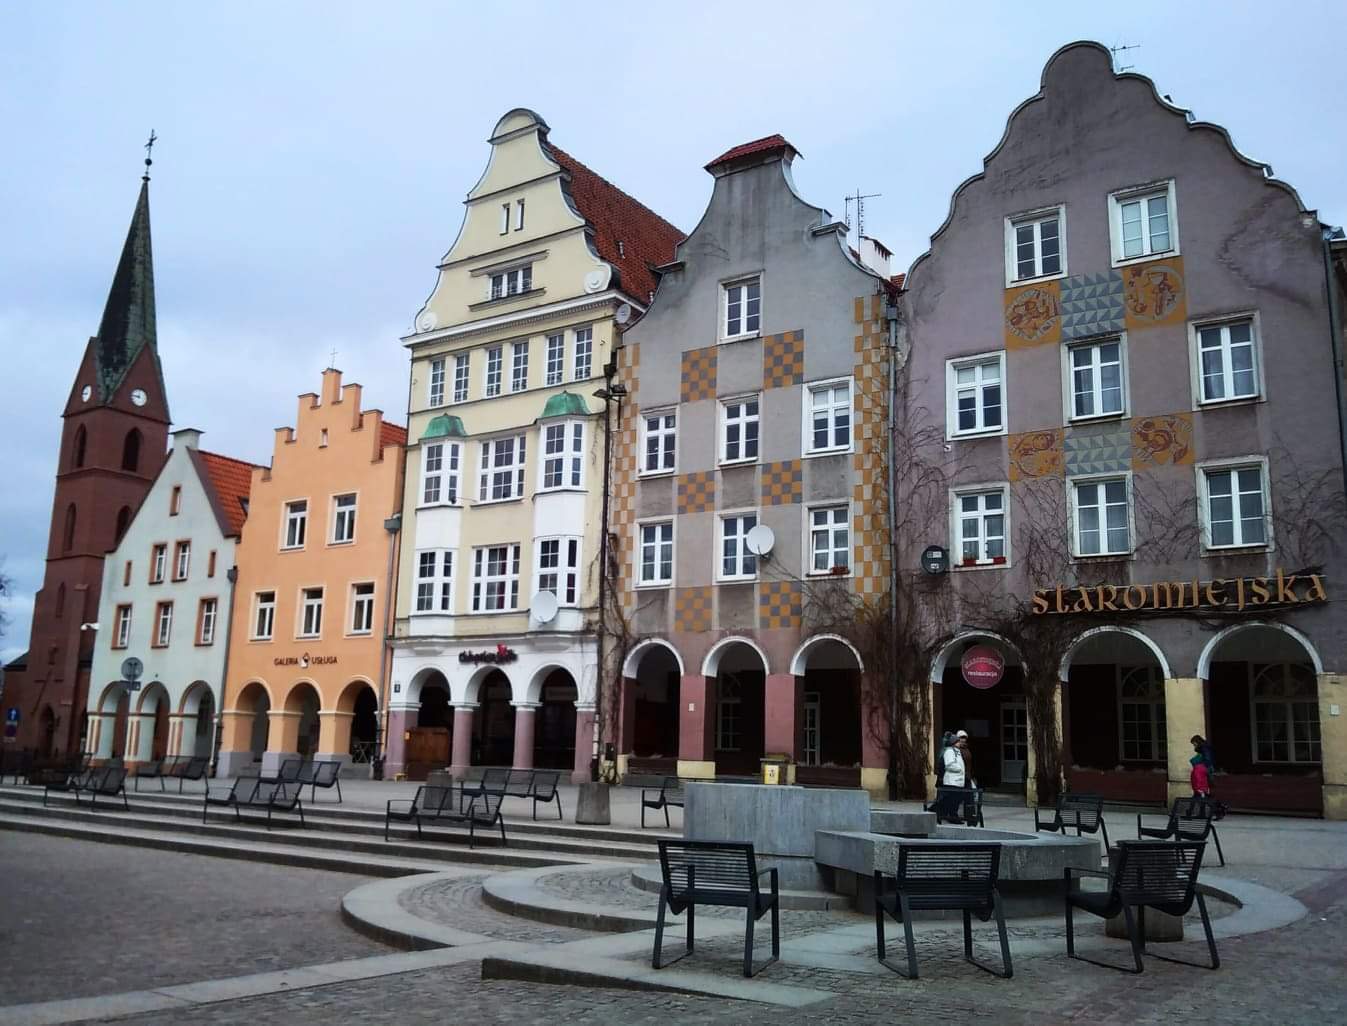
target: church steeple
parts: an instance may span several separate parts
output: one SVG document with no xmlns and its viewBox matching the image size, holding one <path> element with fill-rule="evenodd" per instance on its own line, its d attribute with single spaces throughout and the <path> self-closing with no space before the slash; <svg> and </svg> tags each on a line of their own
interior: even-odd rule
<svg viewBox="0 0 1347 1026">
<path fill-rule="evenodd" d="M 139 353 L 148 346 L 157 365 L 156 317 L 147 174 L 143 180 L 138 199 L 98 330 L 94 352 L 99 402 L 110 403 Z"/>
</svg>

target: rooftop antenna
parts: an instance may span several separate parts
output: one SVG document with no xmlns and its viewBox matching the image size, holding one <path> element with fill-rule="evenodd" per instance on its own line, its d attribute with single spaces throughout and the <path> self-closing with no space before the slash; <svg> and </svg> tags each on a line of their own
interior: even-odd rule
<svg viewBox="0 0 1347 1026">
<path fill-rule="evenodd" d="M 335 369 L 335 362 L 338 351 L 335 348 L 330 351 L 330 362 L 328 368 L 330 370 Z"/>
<path fill-rule="evenodd" d="M 1129 64 L 1121 64 L 1122 55 L 1131 50 L 1140 48 L 1141 44 L 1118 44 L 1110 48 L 1110 52 L 1112 53 L 1117 73 L 1121 74 L 1134 69 L 1135 65 Z"/>
<path fill-rule="evenodd" d="M 143 181 L 148 182 L 150 179 L 149 171 L 152 164 L 152 148 L 158 137 L 152 129 L 147 142 L 144 147 L 146 151 L 146 157 L 144 161 L 145 171 L 142 177 Z"/>
<path fill-rule="evenodd" d="M 855 195 L 845 196 L 844 205 L 844 214 L 846 226 L 849 232 L 852 228 L 851 215 L 852 204 L 855 203 L 856 213 L 856 230 L 858 245 L 860 237 L 864 234 L 864 200 L 871 198 L 878 198 L 883 194 L 861 194 L 858 187 Z"/>
</svg>

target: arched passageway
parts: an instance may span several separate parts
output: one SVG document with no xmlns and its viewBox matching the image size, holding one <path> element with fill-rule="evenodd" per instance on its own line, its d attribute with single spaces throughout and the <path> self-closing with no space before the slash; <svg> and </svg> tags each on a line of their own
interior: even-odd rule
<svg viewBox="0 0 1347 1026">
<path fill-rule="evenodd" d="M 714 650 L 708 657 L 708 676 L 715 676 L 715 721 L 713 727 L 714 760 L 717 776 L 742 776 L 755 777 L 759 774 L 764 753 L 766 664 L 760 652 L 746 641 L 732 640 Z"/>
<path fill-rule="evenodd" d="M 350 732 L 349 753 L 353 764 L 368 764 L 375 757 L 378 741 L 378 701 L 373 688 L 366 685 L 357 692 L 353 705 Z"/>
<path fill-rule="evenodd" d="M 943 732 L 967 731 L 974 779 L 981 788 L 1021 793 L 1025 790 L 1029 759 L 1028 719 L 1019 656 L 1011 645 L 991 634 L 974 632 L 953 639 L 938 656 L 934 668 L 933 749 L 937 750 Z M 976 671 L 974 666 L 987 667 L 989 661 L 976 659 L 982 653 L 969 652 L 976 647 L 990 648 L 993 656 L 999 656 L 1003 669 L 998 680 Z"/>
<path fill-rule="evenodd" d="M 664 642 L 650 641 L 631 653 L 624 671 L 622 703 L 622 748 L 627 757 L 628 772 L 641 774 L 674 775 L 677 771 L 680 731 L 680 678 L 682 670 L 676 652 Z"/>
<path fill-rule="evenodd" d="M 821 639 L 804 647 L 793 669 L 799 682 L 796 693 L 799 709 L 795 721 L 798 725 L 796 783 L 824 786 L 859 787 L 861 783 L 862 747 L 862 724 L 861 665 L 853 649 L 837 639 Z"/>
<path fill-rule="evenodd" d="M 473 765 L 512 767 L 514 752 L 515 710 L 511 703 L 512 693 L 510 681 L 501 670 L 492 670 L 481 683 L 478 692 L 478 707 L 474 720 L 474 744 Z"/>
<path fill-rule="evenodd" d="M 321 698 L 316 688 L 305 680 L 297 684 L 291 689 L 284 702 L 284 710 L 287 715 L 281 735 L 280 745 L 277 750 L 283 753 L 295 752 L 302 758 L 312 758 L 319 750 L 321 728 L 319 714 L 321 707 Z M 292 721 L 294 730 L 293 741 L 288 743 L 287 736 Z"/>
<path fill-rule="evenodd" d="M 450 703 L 450 689 L 447 679 L 440 671 L 430 670 L 419 680 L 419 703 L 410 726 L 405 729 L 404 755 L 407 778 L 411 780 L 425 780 L 430 771 L 445 768 L 450 764 L 453 727 L 455 712 Z"/>
<path fill-rule="evenodd" d="M 563 669 L 555 669 L 547 676 L 542 685 L 539 697 L 540 705 L 534 714 L 536 718 L 533 742 L 533 767 L 541 769 L 573 770 L 575 758 L 576 716 L 577 687 L 571 674 Z"/>
<path fill-rule="evenodd" d="M 236 703 L 236 708 L 250 719 L 250 725 L 248 729 L 248 748 L 253 763 L 260 763 L 268 747 L 270 728 L 270 698 L 265 688 L 257 681 L 249 683 L 240 693 Z"/>
</svg>

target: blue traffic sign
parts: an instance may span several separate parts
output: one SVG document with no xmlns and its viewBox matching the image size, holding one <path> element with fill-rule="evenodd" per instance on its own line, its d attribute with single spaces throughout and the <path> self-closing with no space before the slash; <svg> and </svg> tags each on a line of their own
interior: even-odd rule
<svg viewBox="0 0 1347 1026">
<path fill-rule="evenodd" d="M 20 710 L 16 707 L 11 707 L 6 712 L 6 723 L 18 723 L 20 719 Z"/>
</svg>

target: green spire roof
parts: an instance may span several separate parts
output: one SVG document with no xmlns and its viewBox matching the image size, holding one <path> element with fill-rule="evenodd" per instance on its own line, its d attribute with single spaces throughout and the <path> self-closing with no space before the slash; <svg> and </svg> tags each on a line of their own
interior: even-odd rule
<svg viewBox="0 0 1347 1026">
<path fill-rule="evenodd" d="M 563 391 L 549 398 L 544 407 L 541 419 L 565 416 L 585 416 L 590 414 L 584 399 L 580 396 L 574 393 Z"/>
<path fill-rule="evenodd" d="M 157 346 L 155 302 L 147 178 L 142 183 L 137 203 L 99 327 L 95 352 L 100 398 L 103 402 L 110 402 L 138 354 L 147 346 L 153 350 Z"/>
<path fill-rule="evenodd" d="M 461 420 L 458 416 L 443 414 L 432 419 L 420 437 L 422 441 L 429 439 L 445 437 L 466 437 L 467 435 Z"/>
</svg>

